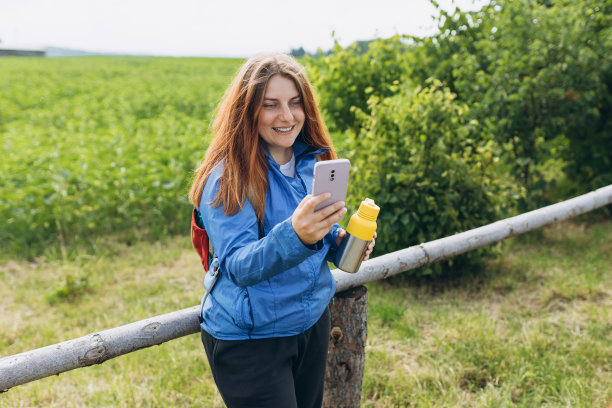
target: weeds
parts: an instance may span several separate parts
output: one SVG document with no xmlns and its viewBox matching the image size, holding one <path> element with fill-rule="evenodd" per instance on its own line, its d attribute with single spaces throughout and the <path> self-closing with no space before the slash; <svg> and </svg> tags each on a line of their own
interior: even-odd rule
<svg viewBox="0 0 612 408">
<path fill-rule="evenodd" d="M 61 280 L 56 286 L 45 295 L 45 299 L 50 305 L 54 305 L 59 302 L 64 301 L 74 302 L 79 297 L 87 293 L 92 292 L 94 286 L 87 275 L 76 276 L 70 275 Z"/>
</svg>

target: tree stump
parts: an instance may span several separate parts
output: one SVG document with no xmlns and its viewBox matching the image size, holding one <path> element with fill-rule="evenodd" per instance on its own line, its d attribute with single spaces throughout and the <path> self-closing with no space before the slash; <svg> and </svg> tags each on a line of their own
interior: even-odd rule
<svg viewBox="0 0 612 408">
<path fill-rule="evenodd" d="M 361 391 L 365 360 L 365 349 L 367 326 L 367 290 L 363 285 L 343 292 L 335 295 L 330 304 L 331 320 L 331 328 L 329 350 L 326 372 L 324 394 L 323 407 L 335 408 L 340 407 L 360 407 Z"/>
</svg>

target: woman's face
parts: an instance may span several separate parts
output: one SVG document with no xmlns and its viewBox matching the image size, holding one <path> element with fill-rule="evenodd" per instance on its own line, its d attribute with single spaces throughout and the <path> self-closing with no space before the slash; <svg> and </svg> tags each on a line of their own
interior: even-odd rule
<svg viewBox="0 0 612 408">
<path fill-rule="evenodd" d="M 258 118 L 258 130 L 260 137 L 267 143 L 268 150 L 277 163 L 284 164 L 290 160 L 292 153 L 292 145 L 302 129 L 305 119 L 305 115 L 300 95 L 293 81 L 280 75 L 273 75 L 269 81 L 264 96 L 263 105 Z"/>
</svg>

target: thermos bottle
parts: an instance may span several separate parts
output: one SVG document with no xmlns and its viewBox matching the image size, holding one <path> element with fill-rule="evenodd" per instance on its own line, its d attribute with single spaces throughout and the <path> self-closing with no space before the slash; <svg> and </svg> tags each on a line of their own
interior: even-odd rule
<svg viewBox="0 0 612 408">
<path fill-rule="evenodd" d="M 347 234 L 343 240 L 337 252 L 335 262 L 337 267 L 346 272 L 355 273 L 359 270 L 363 257 L 368 245 L 372 240 L 377 227 L 376 220 L 380 209 L 372 199 L 367 198 L 361 203 L 357 212 L 351 216 L 346 229 Z"/>
</svg>

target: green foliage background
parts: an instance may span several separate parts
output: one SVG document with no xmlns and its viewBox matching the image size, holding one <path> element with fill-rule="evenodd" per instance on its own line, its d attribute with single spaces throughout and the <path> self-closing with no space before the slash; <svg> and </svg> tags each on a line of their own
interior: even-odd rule
<svg viewBox="0 0 612 408">
<path fill-rule="evenodd" d="M 401 36 L 370 42 L 368 49 L 354 45 L 344 48 L 337 45 L 331 55 L 306 58 L 312 80 L 320 90 L 321 104 L 340 151 L 352 160 L 353 171 L 349 204 L 354 210 L 361 199 L 369 196 L 381 204 L 380 231 L 377 247 L 385 252 L 450 235 L 612 183 L 612 129 L 610 88 L 612 84 L 612 0 L 548 1 L 520 0 L 493 0 L 479 11 L 469 12 L 440 10 L 438 21 L 439 33 L 427 38 Z M 479 253 L 472 253 L 461 259 L 472 263 L 479 260 Z"/>
</svg>

